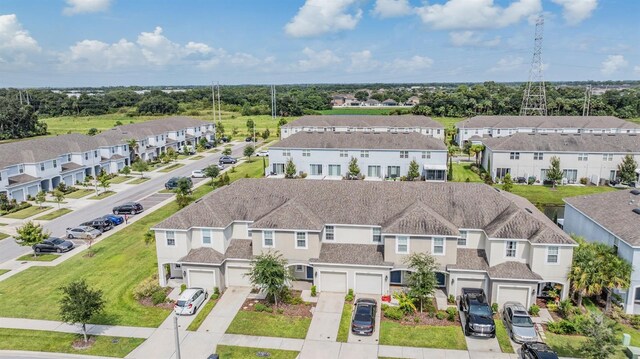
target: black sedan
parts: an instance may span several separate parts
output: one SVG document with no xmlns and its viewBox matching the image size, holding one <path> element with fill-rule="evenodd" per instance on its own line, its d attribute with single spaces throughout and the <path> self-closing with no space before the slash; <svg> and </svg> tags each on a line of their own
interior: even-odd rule
<svg viewBox="0 0 640 359">
<path fill-rule="evenodd" d="M 40 243 L 36 244 L 32 246 L 33 250 L 37 253 L 46 252 L 54 252 L 61 253 L 69 251 L 74 248 L 74 244 L 70 241 L 69 241 L 54 237 L 49 237 L 51 238 L 46 239 Z"/>
<path fill-rule="evenodd" d="M 351 327 L 352 334 L 365 335 L 369 336 L 373 334 L 375 330 L 375 322 L 377 302 L 373 299 L 367 298 L 359 298 L 355 303 L 354 313 L 352 318 Z"/>
<path fill-rule="evenodd" d="M 236 159 L 230 156 L 222 156 L 219 160 L 219 164 L 234 164 L 238 161 Z"/>
<path fill-rule="evenodd" d="M 541 342 L 533 342 L 529 343 L 524 343 L 521 348 L 521 353 L 523 358 L 530 359 L 558 359 L 558 355 L 547 345 Z"/>
</svg>

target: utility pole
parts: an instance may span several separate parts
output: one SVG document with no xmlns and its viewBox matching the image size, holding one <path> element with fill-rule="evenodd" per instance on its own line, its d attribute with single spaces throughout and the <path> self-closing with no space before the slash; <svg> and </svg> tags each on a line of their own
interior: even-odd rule
<svg viewBox="0 0 640 359">
<path fill-rule="evenodd" d="M 591 89 L 591 85 L 587 85 L 587 87 L 585 93 L 585 97 L 583 107 L 583 112 L 582 116 L 589 116 L 590 112 L 590 107 Z"/>
<path fill-rule="evenodd" d="M 542 48 L 544 24 L 544 19 L 541 14 L 536 21 L 535 33 L 534 50 L 529 76 L 529 79 L 524 92 L 522 104 L 520 111 L 520 116 L 534 115 L 543 116 L 547 116 L 547 108 L 545 86 L 543 78 Z"/>
<path fill-rule="evenodd" d="M 274 120 L 277 116 L 277 106 L 276 93 L 276 89 L 275 85 L 271 85 L 271 102 L 272 118 L 274 118 Z"/>
<path fill-rule="evenodd" d="M 214 127 L 214 134 L 213 136 L 214 140 L 214 144 L 215 142 L 217 147 L 216 127 L 217 126 L 216 121 L 216 107 L 215 96 L 214 85 L 213 81 L 211 86 L 212 92 L 212 115 Z"/>
<path fill-rule="evenodd" d="M 220 86 L 218 81 L 217 88 L 218 108 L 218 116 L 220 122 L 222 120 L 221 111 L 220 91 Z"/>
<path fill-rule="evenodd" d="M 177 315 L 174 315 L 174 322 L 175 340 L 176 350 L 176 354 L 175 358 L 177 359 L 181 359 L 180 350 L 180 341 L 178 327 L 178 319 Z"/>
</svg>

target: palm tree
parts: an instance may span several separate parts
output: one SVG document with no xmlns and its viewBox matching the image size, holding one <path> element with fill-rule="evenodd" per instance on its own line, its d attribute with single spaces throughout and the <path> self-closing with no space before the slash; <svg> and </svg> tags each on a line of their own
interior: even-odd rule
<svg viewBox="0 0 640 359">
<path fill-rule="evenodd" d="M 629 263 L 612 252 L 610 248 L 605 248 L 606 251 L 600 268 L 602 280 L 602 287 L 607 289 L 605 312 L 609 312 L 611 309 L 612 293 L 614 289 L 627 289 L 630 284 L 630 278 L 632 267 Z"/>
<path fill-rule="evenodd" d="M 133 163 L 135 158 L 137 154 L 136 153 L 138 149 L 138 144 L 136 140 L 135 139 L 131 139 L 127 141 L 128 147 L 129 145 L 130 157 L 130 163 Z"/>
<path fill-rule="evenodd" d="M 598 260 L 598 254 L 595 247 L 587 243 L 581 238 L 575 238 L 579 245 L 574 251 L 573 261 L 568 276 L 572 292 L 577 296 L 576 303 L 579 308 L 582 307 L 582 300 L 584 296 L 589 296 L 601 293 L 602 287 L 597 268 Z"/>
</svg>

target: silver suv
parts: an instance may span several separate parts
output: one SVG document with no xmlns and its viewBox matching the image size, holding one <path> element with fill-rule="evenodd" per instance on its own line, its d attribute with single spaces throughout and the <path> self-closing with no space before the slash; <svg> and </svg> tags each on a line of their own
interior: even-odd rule
<svg viewBox="0 0 640 359">
<path fill-rule="evenodd" d="M 518 343 L 534 342 L 537 341 L 537 333 L 534 327 L 534 324 L 525 307 L 521 303 L 515 302 L 506 302 L 503 307 L 503 320 L 505 324 L 505 327 L 512 340 Z"/>
</svg>

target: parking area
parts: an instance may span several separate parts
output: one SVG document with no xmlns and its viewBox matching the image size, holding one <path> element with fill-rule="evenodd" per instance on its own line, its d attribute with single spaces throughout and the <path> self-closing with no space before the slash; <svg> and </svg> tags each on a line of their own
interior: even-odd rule
<svg viewBox="0 0 640 359">
<path fill-rule="evenodd" d="M 165 200 L 173 196 L 173 194 L 171 193 L 155 193 L 139 201 L 138 202 L 146 209 L 151 208 L 152 206 L 156 205 Z"/>
</svg>

